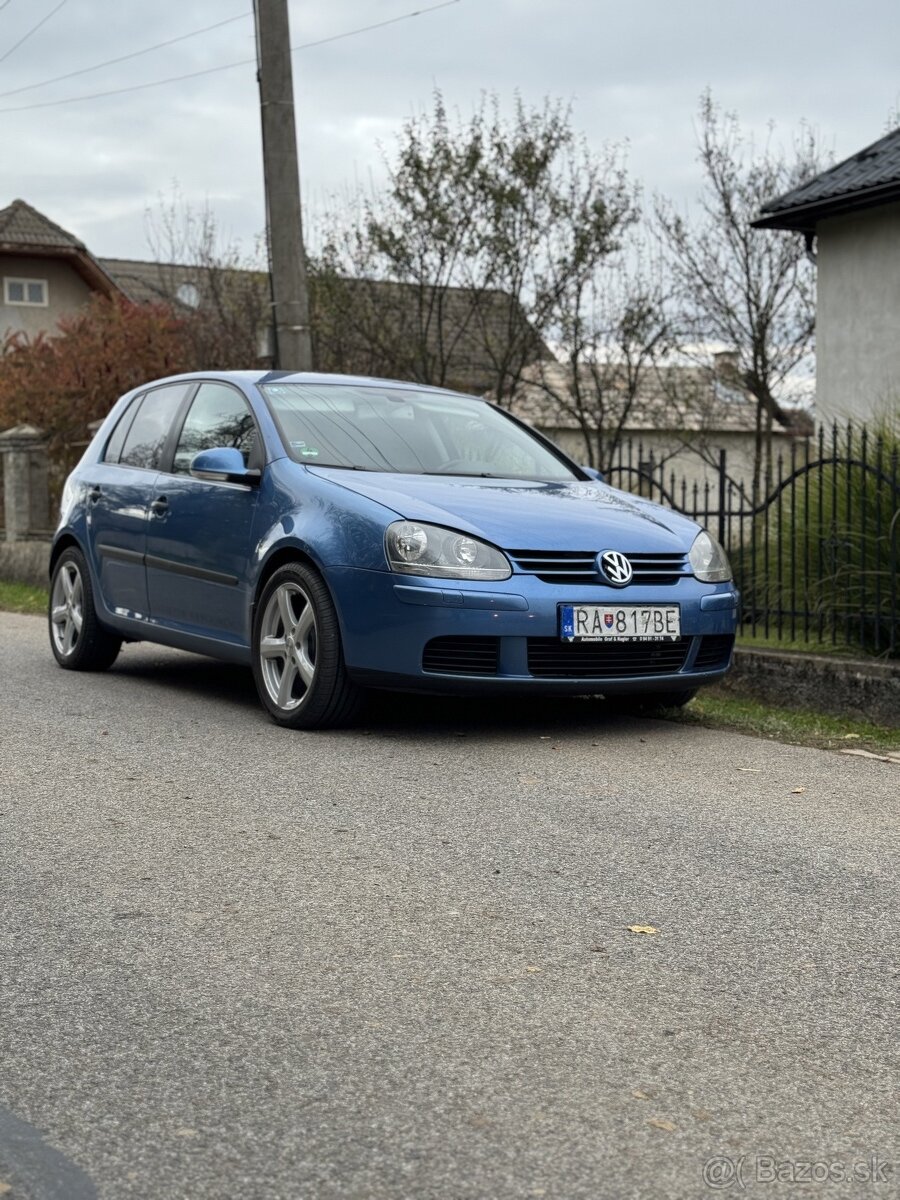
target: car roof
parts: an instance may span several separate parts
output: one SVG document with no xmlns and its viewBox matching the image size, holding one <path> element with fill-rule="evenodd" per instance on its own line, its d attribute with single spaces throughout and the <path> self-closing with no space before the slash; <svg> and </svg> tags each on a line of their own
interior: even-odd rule
<svg viewBox="0 0 900 1200">
<path fill-rule="evenodd" d="M 469 398 L 483 400 L 484 398 L 442 387 L 413 381 L 345 374 L 256 369 L 252 370 L 218 370 L 184 373 L 152 381 L 154 385 L 164 382 L 198 380 L 229 380 L 243 384 L 292 383 L 302 384 L 368 386 L 397 388 L 440 395 L 465 395 Z"/>
</svg>

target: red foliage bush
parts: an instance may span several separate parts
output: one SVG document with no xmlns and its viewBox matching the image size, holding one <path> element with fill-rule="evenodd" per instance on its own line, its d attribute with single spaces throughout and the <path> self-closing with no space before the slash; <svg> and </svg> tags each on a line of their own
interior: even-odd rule
<svg viewBox="0 0 900 1200">
<path fill-rule="evenodd" d="M 88 422 L 104 417 L 118 397 L 143 381 L 200 368 L 188 318 L 178 316 L 165 306 L 137 305 L 125 300 L 94 296 L 84 309 L 60 321 L 52 336 L 42 333 L 29 337 L 21 332 L 9 333 L 0 345 L 0 430 L 28 422 L 51 434 L 51 456 L 57 460 L 67 446 L 86 441 Z"/>
</svg>

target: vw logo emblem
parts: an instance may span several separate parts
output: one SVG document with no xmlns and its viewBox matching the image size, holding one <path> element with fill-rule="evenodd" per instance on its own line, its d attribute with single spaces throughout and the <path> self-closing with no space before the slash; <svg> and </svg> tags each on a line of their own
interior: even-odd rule
<svg viewBox="0 0 900 1200">
<path fill-rule="evenodd" d="M 630 563 L 626 556 L 618 551 L 606 550 L 599 554 L 597 560 L 598 570 L 605 581 L 616 587 L 625 587 L 632 579 L 633 571 Z"/>
</svg>

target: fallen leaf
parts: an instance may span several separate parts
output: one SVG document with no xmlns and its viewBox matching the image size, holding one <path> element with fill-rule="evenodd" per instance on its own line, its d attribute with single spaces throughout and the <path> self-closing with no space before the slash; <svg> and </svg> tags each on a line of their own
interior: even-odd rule
<svg viewBox="0 0 900 1200">
<path fill-rule="evenodd" d="M 693 1114 L 696 1120 L 701 1121 L 706 1121 L 711 1119 L 711 1114 L 706 1109 L 699 1109 L 693 1110 Z"/>
<path fill-rule="evenodd" d="M 634 1089 L 632 1092 L 632 1096 L 637 1099 L 646 1100 L 651 1099 L 651 1096 L 647 1093 L 639 1089 Z"/>
<path fill-rule="evenodd" d="M 527 972 L 534 973 L 540 973 L 543 969 L 536 966 L 530 965 L 525 968 Z"/>
<path fill-rule="evenodd" d="M 655 1128 L 669 1132 L 675 1131 L 677 1127 L 674 1123 L 666 1119 L 660 1118 L 652 1118 L 647 1121 L 647 1123 Z"/>
<path fill-rule="evenodd" d="M 845 740 L 857 740 L 862 737 L 857 733 L 848 733 L 843 736 Z"/>
<path fill-rule="evenodd" d="M 468 1124 L 475 1128 L 482 1129 L 492 1128 L 494 1123 L 489 1117 L 483 1114 L 473 1114 L 468 1120 Z"/>
<path fill-rule="evenodd" d="M 2 1181 L 0 1181 L 0 1195 L 6 1195 L 12 1191 L 12 1185 L 9 1184 Z"/>
<path fill-rule="evenodd" d="M 186 1127 L 180 1127 L 174 1131 L 174 1136 L 184 1138 L 193 1138 L 197 1136 L 199 1132 L 195 1129 Z"/>
<path fill-rule="evenodd" d="M 641 934 L 654 935 L 658 933 L 658 929 L 650 925 L 632 925 L 628 927 L 630 932 Z"/>
<path fill-rule="evenodd" d="M 802 787 L 797 787 L 791 790 L 791 794 L 801 794 L 805 793 L 807 789 L 801 786 Z"/>
</svg>

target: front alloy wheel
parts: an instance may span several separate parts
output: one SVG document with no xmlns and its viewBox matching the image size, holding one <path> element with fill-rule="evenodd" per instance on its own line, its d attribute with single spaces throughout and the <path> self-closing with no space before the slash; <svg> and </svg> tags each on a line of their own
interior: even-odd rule
<svg viewBox="0 0 900 1200">
<path fill-rule="evenodd" d="M 325 583 L 315 571 L 301 563 L 291 563 L 276 571 L 266 585 L 261 596 L 254 631 L 253 669 L 258 691 L 263 704 L 277 723 L 291 728 L 313 729 L 348 724 L 360 707 L 361 693 L 348 677 L 344 664 L 337 614 Z"/>
</svg>

